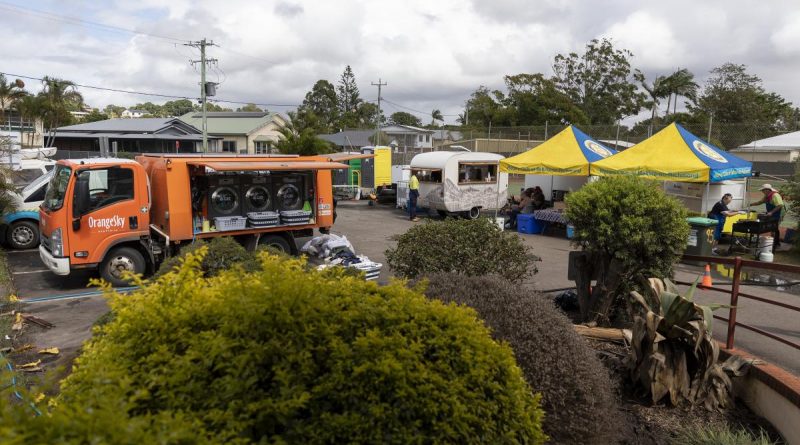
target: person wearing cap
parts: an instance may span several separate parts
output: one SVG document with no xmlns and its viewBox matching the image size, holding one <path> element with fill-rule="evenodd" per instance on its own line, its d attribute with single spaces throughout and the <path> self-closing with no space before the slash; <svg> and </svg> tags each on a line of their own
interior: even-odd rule
<svg viewBox="0 0 800 445">
<path fill-rule="evenodd" d="M 778 191 L 771 186 L 771 184 L 764 184 L 760 189 L 764 196 L 762 199 L 756 202 L 751 204 L 754 205 L 766 204 L 766 215 L 767 220 L 782 220 L 785 210 L 785 206 L 782 198 Z M 773 249 L 780 247 L 780 233 L 777 227 L 773 233 Z"/>
</svg>

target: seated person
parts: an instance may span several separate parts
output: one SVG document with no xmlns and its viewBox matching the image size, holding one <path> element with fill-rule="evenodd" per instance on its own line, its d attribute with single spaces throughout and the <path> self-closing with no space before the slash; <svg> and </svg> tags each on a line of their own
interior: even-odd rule
<svg viewBox="0 0 800 445">
<path fill-rule="evenodd" d="M 523 192 L 518 205 L 512 207 L 512 209 L 509 220 L 506 224 L 506 228 L 512 228 L 516 227 L 517 216 L 525 211 L 530 214 L 530 210 L 525 210 L 532 205 L 531 189 L 528 189 Z"/>
<path fill-rule="evenodd" d="M 540 210 L 546 208 L 547 204 L 543 193 L 540 187 L 537 186 L 533 188 L 532 199 L 533 206 L 533 210 Z"/>
<path fill-rule="evenodd" d="M 747 213 L 742 211 L 730 211 L 727 206 L 732 201 L 732 196 L 729 192 L 723 195 L 721 200 L 714 205 L 711 211 L 707 214 L 708 218 L 717 220 L 717 225 L 714 231 L 714 239 L 712 245 L 712 254 L 719 254 L 716 247 L 721 237 L 722 231 L 727 217 L 736 215 L 742 213 Z"/>
</svg>

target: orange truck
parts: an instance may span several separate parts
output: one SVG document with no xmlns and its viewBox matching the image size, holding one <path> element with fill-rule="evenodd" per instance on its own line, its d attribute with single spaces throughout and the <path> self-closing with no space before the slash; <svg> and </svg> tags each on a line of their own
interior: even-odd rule
<svg viewBox="0 0 800 445">
<path fill-rule="evenodd" d="M 40 207 L 41 259 L 56 275 L 67 275 L 75 269 L 99 269 L 101 277 L 115 285 L 125 285 L 124 272 L 147 273 L 155 271 L 164 259 L 177 253 L 179 248 L 196 240 L 231 235 L 249 249 L 266 245 L 290 253 L 297 253 L 295 238 L 313 235 L 313 229 L 328 230 L 333 224 L 332 170 L 346 169 L 347 165 L 331 161 L 328 157 L 312 156 L 145 155 L 132 160 L 109 158 L 58 161 L 43 203 Z"/>
</svg>

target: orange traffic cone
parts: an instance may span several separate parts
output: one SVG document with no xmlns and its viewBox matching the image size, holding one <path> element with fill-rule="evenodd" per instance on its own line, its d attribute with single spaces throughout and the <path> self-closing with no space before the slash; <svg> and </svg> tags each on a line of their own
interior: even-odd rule
<svg viewBox="0 0 800 445">
<path fill-rule="evenodd" d="M 702 287 L 704 287 L 709 288 L 713 286 L 711 275 L 710 266 L 709 264 L 706 264 L 704 274 L 702 280 Z"/>
</svg>

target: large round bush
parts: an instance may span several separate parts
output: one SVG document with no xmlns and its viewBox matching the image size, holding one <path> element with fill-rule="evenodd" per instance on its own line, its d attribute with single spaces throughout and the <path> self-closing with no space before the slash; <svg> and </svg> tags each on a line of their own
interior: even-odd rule
<svg viewBox="0 0 800 445">
<path fill-rule="evenodd" d="M 426 295 L 447 302 L 453 302 L 474 308 L 490 328 L 495 338 L 509 343 L 529 385 L 542 395 L 542 406 L 547 414 L 543 426 L 545 433 L 557 444 L 596 444 L 615 443 L 621 418 L 614 396 L 614 390 L 607 370 L 583 338 L 576 334 L 570 321 L 554 307 L 551 301 L 538 294 L 511 284 L 498 276 L 466 277 L 449 274 L 430 275 Z"/>
<path fill-rule="evenodd" d="M 110 300 L 117 318 L 101 328 L 103 334 L 90 342 L 63 386 L 60 402 L 90 410 L 101 400 L 115 400 L 131 419 L 154 415 L 180 415 L 188 422 L 195 422 L 217 443 L 439 443 L 543 443 L 540 424 L 543 413 L 515 363 L 511 350 L 494 342 L 473 311 L 427 300 L 423 295 L 398 285 L 384 287 L 342 274 L 307 272 L 299 260 L 282 260 L 263 254 L 261 269 L 253 273 L 226 271 L 207 279 L 199 269 L 204 250 L 188 256 L 179 270 L 167 274 L 137 293 Z"/>
<path fill-rule="evenodd" d="M 474 220 L 446 219 L 442 221 L 428 222 L 415 226 L 396 238 L 397 246 L 386 251 L 387 262 L 395 273 L 399 276 L 413 279 L 428 273 L 443 272 L 452 272 L 468 276 L 492 274 L 498 274 L 512 281 L 523 281 L 527 274 L 537 272 L 534 263 L 537 259 L 516 235 L 503 232 L 494 222 L 487 218 L 479 218 Z"/>
</svg>

